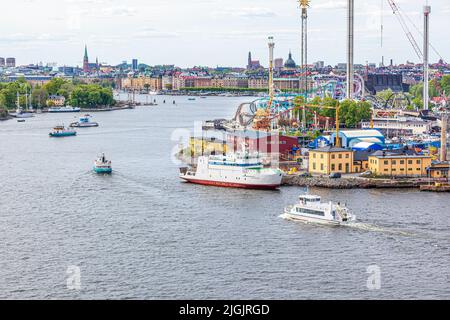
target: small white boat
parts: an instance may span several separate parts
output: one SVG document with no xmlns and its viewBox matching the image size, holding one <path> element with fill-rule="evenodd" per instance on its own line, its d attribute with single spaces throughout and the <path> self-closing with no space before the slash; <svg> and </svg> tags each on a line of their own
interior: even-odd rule
<svg viewBox="0 0 450 320">
<path fill-rule="evenodd" d="M 297 204 L 285 208 L 284 215 L 287 218 L 305 222 L 332 225 L 341 225 L 355 220 L 355 216 L 350 213 L 346 206 L 340 203 L 334 203 L 330 201 L 329 203 L 321 203 L 321 196 L 311 195 L 301 195 Z"/>
<path fill-rule="evenodd" d="M 51 113 L 59 113 L 76 112 L 80 112 L 81 110 L 81 109 L 77 107 L 65 106 L 63 107 L 52 107 L 48 109 L 48 112 Z"/>
<path fill-rule="evenodd" d="M 71 127 L 83 128 L 92 127 L 97 127 L 100 125 L 96 122 L 94 122 L 90 121 L 90 115 L 85 115 L 81 117 L 80 117 L 78 122 L 71 123 L 70 126 Z"/>
</svg>

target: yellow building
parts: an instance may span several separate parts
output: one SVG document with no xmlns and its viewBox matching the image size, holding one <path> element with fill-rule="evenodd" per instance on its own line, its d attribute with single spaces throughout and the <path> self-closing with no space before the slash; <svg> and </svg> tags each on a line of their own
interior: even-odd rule
<svg viewBox="0 0 450 320">
<path fill-rule="evenodd" d="M 191 137 L 189 143 L 189 151 L 192 156 L 196 156 L 204 154 L 206 155 L 213 154 L 223 154 L 227 152 L 227 145 L 224 141 L 213 138 L 201 138 Z"/>
<path fill-rule="evenodd" d="M 66 100 L 64 96 L 54 95 L 50 95 L 46 102 L 47 106 L 54 106 L 61 107 L 65 105 L 65 102 Z"/>
<path fill-rule="evenodd" d="M 417 155 L 403 154 L 399 154 L 379 151 L 369 156 L 369 169 L 373 174 L 383 176 L 427 176 L 427 168 L 431 166 L 432 160 L 430 156 Z"/>
<path fill-rule="evenodd" d="M 353 173 L 353 162 L 354 152 L 351 150 L 329 146 L 326 147 L 310 151 L 309 158 L 309 172 L 313 174 L 326 174 L 328 175 L 332 173 Z"/>
<path fill-rule="evenodd" d="M 138 91 L 147 90 L 154 91 L 158 91 L 162 89 L 162 82 L 161 78 L 143 77 L 133 78 L 130 77 L 122 79 L 121 88 L 125 90 L 140 90 Z"/>
<path fill-rule="evenodd" d="M 435 179 L 445 179 L 449 178 L 450 164 L 449 162 L 444 162 L 434 161 L 428 169 L 428 176 Z"/>
</svg>

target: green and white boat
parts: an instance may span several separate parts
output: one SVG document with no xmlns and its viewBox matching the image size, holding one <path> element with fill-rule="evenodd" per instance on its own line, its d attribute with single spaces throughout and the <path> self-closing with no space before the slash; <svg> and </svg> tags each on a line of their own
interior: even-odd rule
<svg viewBox="0 0 450 320">
<path fill-rule="evenodd" d="M 77 132 L 74 130 L 67 128 L 63 127 L 65 126 L 63 125 L 59 126 L 56 126 L 54 127 L 52 132 L 49 133 L 49 136 L 52 137 L 63 137 L 72 136 L 76 136 Z"/>
<path fill-rule="evenodd" d="M 99 173 L 99 174 L 103 173 L 104 174 L 108 174 L 112 173 L 112 165 L 111 161 L 106 159 L 104 152 L 100 157 L 99 156 L 95 162 L 94 161 L 94 165 L 93 169 L 95 173 Z"/>
</svg>

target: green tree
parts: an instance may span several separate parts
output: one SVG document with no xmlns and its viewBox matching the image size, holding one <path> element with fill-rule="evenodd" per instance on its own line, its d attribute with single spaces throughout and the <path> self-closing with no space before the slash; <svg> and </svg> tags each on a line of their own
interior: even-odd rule
<svg viewBox="0 0 450 320">
<path fill-rule="evenodd" d="M 35 88 L 33 91 L 31 96 L 32 102 L 33 105 L 38 107 L 40 108 L 45 105 L 48 98 L 48 94 L 46 90 L 42 88 L 36 87 Z"/>
</svg>

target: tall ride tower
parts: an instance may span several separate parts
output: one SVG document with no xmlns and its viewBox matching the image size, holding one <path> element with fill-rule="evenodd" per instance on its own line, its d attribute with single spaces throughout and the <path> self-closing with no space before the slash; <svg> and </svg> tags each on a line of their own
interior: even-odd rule
<svg viewBox="0 0 450 320">
<path fill-rule="evenodd" d="M 354 0 L 348 0 L 347 11 L 347 32 L 348 30 L 347 39 L 347 78 L 346 82 L 347 84 L 347 88 L 346 93 L 347 99 L 354 99 Z"/>
<path fill-rule="evenodd" d="M 271 35 L 268 39 L 269 53 L 269 94 L 270 98 L 269 103 L 269 108 L 271 107 L 275 93 L 274 80 L 274 48 L 275 46 L 274 39 Z"/>
<path fill-rule="evenodd" d="M 308 26 L 307 21 L 308 17 L 307 10 L 310 4 L 310 0 L 299 0 L 301 11 L 301 18 L 302 22 L 301 29 L 301 67 L 303 78 L 300 82 L 300 88 L 303 88 L 305 93 L 304 92 L 305 101 L 307 100 L 308 88 L 307 78 L 308 70 L 307 63 L 308 65 L 308 36 L 307 38 L 308 32 L 307 28 Z"/>
<path fill-rule="evenodd" d="M 424 80 L 423 93 L 423 101 L 424 109 L 428 111 L 429 103 L 429 16 L 431 12 L 431 6 L 426 5 L 424 8 L 424 37 L 423 60 L 423 69 L 424 77 L 423 82 Z"/>
</svg>

